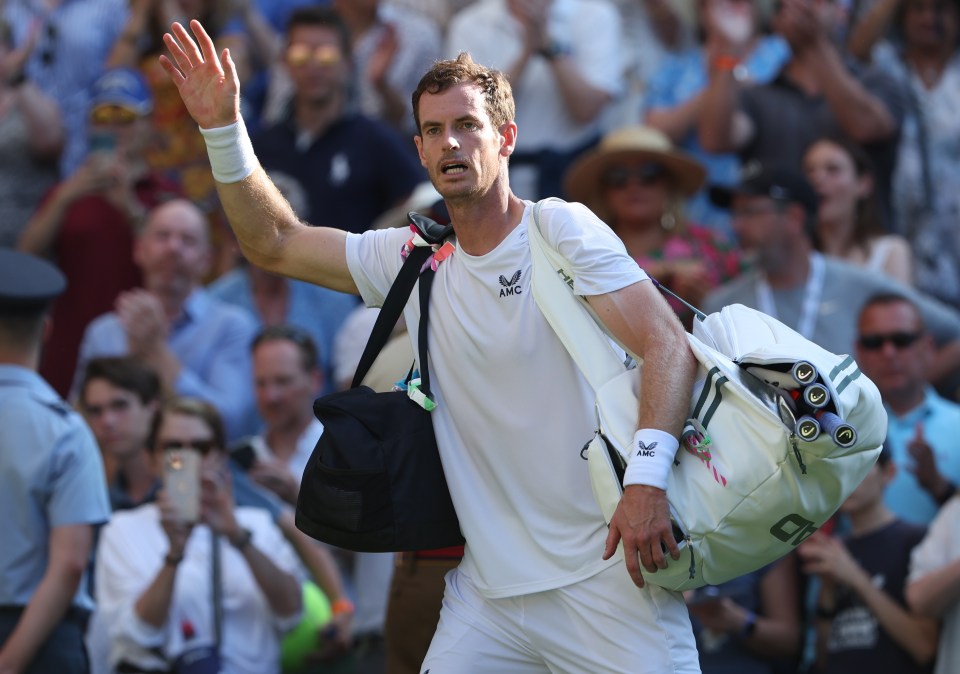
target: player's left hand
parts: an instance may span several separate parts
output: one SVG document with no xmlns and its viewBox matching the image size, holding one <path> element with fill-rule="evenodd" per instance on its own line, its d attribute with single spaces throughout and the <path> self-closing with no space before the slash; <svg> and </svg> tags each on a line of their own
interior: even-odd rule
<svg viewBox="0 0 960 674">
<path fill-rule="evenodd" d="M 640 567 L 651 573 L 667 567 L 666 552 L 675 560 L 680 558 L 678 543 L 673 536 L 666 491 L 648 485 L 630 485 L 625 488 L 623 496 L 610 522 L 603 558 L 608 559 L 614 555 L 619 541 L 623 541 L 627 570 L 637 587 L 644 587 L 645 583 Z"/>
</svg>

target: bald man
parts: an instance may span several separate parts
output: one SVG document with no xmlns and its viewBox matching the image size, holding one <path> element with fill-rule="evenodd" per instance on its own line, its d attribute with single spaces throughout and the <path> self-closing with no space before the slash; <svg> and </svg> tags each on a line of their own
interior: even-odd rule
<svg viewBox="0 0 960 674">
<path fill-rule="evenodd" d="M 254 431 L 248 426 L 254 414 L 249 347 L 257 328 L 250 313 L 211 298 L 202 287 L 202 280 L 209 270 L 211 255 L 208 227 L 204 214 L 190 201 L 178 199 L 162 204 L 150 211 L 135 244 L 134 258 L 143 275 L 143 288 L 120 293 L 113 311 L 96 318 L 87 328 L 81 346 L 73 388 L 74 394 L 87 361 L 96 356 L 131 355 L 141 359 L 158 373 L 166 390 L 182 395 L 201 398 L 216 406 L 225 420 L 230 439 Z"/>
</svg>

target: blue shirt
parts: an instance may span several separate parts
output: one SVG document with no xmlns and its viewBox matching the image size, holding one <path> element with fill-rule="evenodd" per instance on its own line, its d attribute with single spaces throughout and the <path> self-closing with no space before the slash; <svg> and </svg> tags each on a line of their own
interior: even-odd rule
<svg viewBox="0 0 960 674">
<path fill-rule="evenodd" d="M 885 503 L 900 518 L 908 522 L 918 524 L 928 524 L 940 509 L 934 499 L 920 485 L 911 470 L 915 463 L 908 450 L 908 444 L 915 434 L 917 424 L 922 422 L 925 441 L 932 449 L 938 471 L 954 485 L 960 484 L 960 406 L 939 396 L 932 388 L 927 388 L 922 404 L 899 418 L 888 408 L 888 431 L 885 445 L 891 453 L 892 459 L 898 469 L 895 478 L 886 488 Z"/>
<path fill-rule="evenodd" d="M 0 364 L 0 520 L 0 605 L 25 606 L 33 595 L 47 568 L 49 557 L 49 538 L 51 530 L 58 527 L 85 524 L 100 524 L 109 520 L 110 508 L 103 464 L 96 441 L 82 417 L 69 407 L 37 373 L 18 366 Z M 74 605 L 87 609 L 92 608 L 86 582 L 81 581 L 73 601 Z"/>
<path fill-rule="evenodd" d="M 255 408 L 253 394 L 250 346 L 256 330 L 256 322 L 247 312 L 213 298 L 205 290 L 197 289 L 185 301 L 182 316 L 172 324 L 167 346 L 180 361 L 181 369 L 174 387 L 178 395 L 200 398 L 216 406 L 223 418 L 229 440 L 255 430 L 250 427 Z M 116 313 L 110 312 L 95 319 L 86 330 L 81 345 L 73 387 L 74 396 L 78 393 L 87 361 L 95 357 L 128 354 L 127 336 Z"/>
<path fill-rule="evenodd" d="M 369 229 L 377 217 L 406 198 L 416 186 L 427 179 L 426 173 L 419 163 L 412 142 L 404 142 L 398 133 L 381 122 L 357 114 L 348 114 L 308 143 L 298 140 L 299 131 L 291 118 L 253 135 L 252 142 L 257 156 L 266 172 L 283 174 L 297 181 L 307 197 L 308 211 L 297 215 L 312 225 L 333 227 L 356 233 Z"/>
<path fill-rule="evenodd" d="M 677 107 L 704 91 L 710 82 L 704 50 L 699 47 L 666 57 L 651 79 L 644 100 L 645 110 Z M 743 61 L 750 82 L 756 84 L 770 82 L 790 57 L 790 51 L 786 42 L 779 36 L 767 36 L 759 39 L 755 48 Z M 693 128 L 677 147 L 689 153 L 707 168 L 706 185 L 735 185 L 739 180 L 740 163 L 735 154 L 718 154 L 707 152 L 700 144 L 697 130 Z M 691 221 L 727 234 L 732 234 L 729 212 L 710 203 L 706 190 L 702 189 L 686 203 L 686 213 Z"/>
<path fill-rule="evenodd" d="M 330 362 L 334 339 L 346 317 L 359 303 L 359 299 L 355 296 L 335 291 L 309 283 L 292 279 L 286 279 L 289 289 L 288 311 L 283 321 L 306 331 L 314 341 L 319 351 L 321 368 L 324 374 L 324 392 L 332 392 L 335 388 L 330 369 Z M 254 303 L 248 269 L 240 268 L 224 274 L 207 288 L 210 295 L 222 301 L 242 308 L 255 318 L 259 329 L 263 324 Z"/>
</svg>

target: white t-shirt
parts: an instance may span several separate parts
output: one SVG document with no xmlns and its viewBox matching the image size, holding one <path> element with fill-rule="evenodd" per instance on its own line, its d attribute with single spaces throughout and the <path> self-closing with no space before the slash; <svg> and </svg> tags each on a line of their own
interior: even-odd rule
<svg viewBox="0 0 960 674">
<path fill-rule="evenodd" d="M 429 344 L 431 384 L 438 403 L 433 422 L 446 476 L 467 544 L 462 568 L 486 597 L 514 596 L 564 586 L 597 573 L 614 562 L 601 560 L 606 528 L 591 491 L 587 467 L 579 452 L 594 433 L 593 393 L 536 304 L 530 291 L 531 259 L 527 233 L 534 204 L 527 202 L 522 221 L 491 253 L 477 257 L 458 250 L 440 265 L 432 288 Z M 544 237 L 572 263 L 575 292 L 582 295 L 606 294 L 647 278 L 611 230 L 582 205 L 547 201 L 540 214 Z M 410 231 L 396 229 L 371 231 L 347 237 L 348 267 L 367 305 L 380 306 L 402 263 L 400 250 Z M 417 339 L 419 307 L 415 289 L 404 311 L 414 345 Z"/>
<path fill-rule="evenodd" d="M 125 661 L 148 668 L 163 667 L 166 660 L 173 660 L 191 646 L 212 644 L 214 620 L 211 601 L 211 530 L 205 525 L 194 526 L 184 552 L 184 559 L 178 567 L 168 617 L 162 627 L 156 628 L 138 618 L 134 606 L 160 570 L 170 544 L 162 529 L 158 507 L 151 503 L 132 510 L 116 512 L 101 533 L 96 562 L 96 589 L 98 610 L 112 642 L 110 665 Z M 223 674 L 279 674 L 281 636 L 298 625 L 302 615 L 276 616 L 242 554 L 225 541 L 220 540 L 223 613 L 221 660 Z M 235 512 L 238 523 L 251 531 L 253 544 L 279 568 L 303 581 L 298 558 L 266 511 L 258 508 L 238 507 Z M 188 622 L 196 633 L 188 644 L 183 631 Z M 158 649 L 165 656 L 160 659 L 152 649 Z"/>
</svg>

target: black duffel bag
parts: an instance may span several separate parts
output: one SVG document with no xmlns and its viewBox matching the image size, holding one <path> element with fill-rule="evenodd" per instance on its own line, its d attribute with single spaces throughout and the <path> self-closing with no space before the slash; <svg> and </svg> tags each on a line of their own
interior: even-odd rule
<svg viewBox="0 0 960 674">
<path fill-rule="evenodd" d="M 421 310 L 418 351 L 421 365 L 420 390 L 431 407 L 427 354 L 429 296 L 435 272 L 428 266 L 420 272 L 432 249 L 426 245 L 411 250 L 388 294 L 359 363 L 352 388 L 316 399 L 313 412 L 325 428 L 306 466 L 297 503 L 296 526 L 314 539 L 348 550 L 368 552 L 414 551 L 464 544 L 441 464 L 430 412 L 409 397 L 406 391 L 376 392 L 360 383 L 389 337 L 418 278 Z M 425 240 L 439 244 L 450 231 L 413 212 L 409 215 Z M 406 382 L 414 375 L 411 367 Z"/>
</svg>

